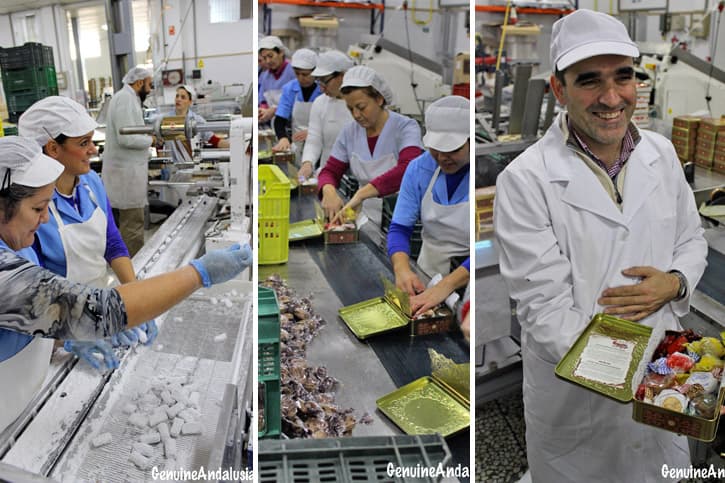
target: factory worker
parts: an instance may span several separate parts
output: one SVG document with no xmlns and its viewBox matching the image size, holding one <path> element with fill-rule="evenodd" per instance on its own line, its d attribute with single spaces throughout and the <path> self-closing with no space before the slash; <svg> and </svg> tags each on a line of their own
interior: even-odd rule
<svg viewBox="0 0 725 483">
<path fill-rule="evenodd" d="M 687 438 L 632 421 L 632 407 L 556 377 L 553 369 L 598 312 L 610 313 L 659 330 L 681 330 L 678 318 L 687 315 L 691 296 L 706 267 L 707 246 L 693 196 L 671 141 L 656 133 L 638 129 L 631 121 L 636 104 L 637 92 L 633 58 L 640 54 L 622 22 L 606 14 L 580 9 L 553 24 L 551 41 L 552 91 L 566 111 L 561 113 L 542 138 L 518 157 L 498 176 L 494 209 L 494 229 L 499 245 L 500 271 L 516 304 L 521 331 L 524 378 L 523 392 L 528 464 L 533 482 L 663 482 L 662 467 L 690 468 Z"/>
<path fill-rule="evenodd" d="M 389 229 L 387 239 L 388 252 L 394 269 L 396 285 L 411 295 L 411 307 L 414 313 L 422 313 L 444 301 L 452 292 L 467 285 L 470 277 L 469 208 L 470 152 L 469 147 L 469 100 L 459 96 L 447 96 L 432 103 L 425 112 L 426 133 L 422 141 L 429 151 L 410 162 L 405 172 Z M 444 275 L 443 279 L 432 287 L 427 289 L 410 267 L 410 241 L 416 221 L 420 218 L 422 225 L 422 245 L 417 265 L 431 277 L 437 274 Z M 464 262 L 451 273 L 451 260 L 455 257 L 465 258 Z"/>
<path fill-rule="evenodd" d="M 42 386 L 49 363 L 53 339 L 90 340 L 109 337 L 113 334 L 136 326 L 161 314 L 202 286 L 206 287 L 232 279 L 253 262 L 249 245 L 210 252 L 175 271 L 112 288 L 101 289 L 73 282 L 39 266 L 37 257 L 31 246 L 39 226 L 49 219 L 48 205 L 52 201 L 56 181 L 64 169 L 62 164 L 43 154 L 35 140 L 14 136 L 0 137 L 0 287 L 0 374 L 0 433 L 16 419 Z"/>
<path fill-rule="evenodd" d="M 304 147 L 299 175 L 303 180 L 309 178 L 320 160 L 325 161 L 329 158 L 334 143 L 343 126 L 353 119 L 344 101 L 340 90 L 344 73 L 355 65 L 344 53 L 337 51 L 328 51 L 319 55 L 316 67 L 312 74 L 323 95 L 319 96 L 312 104 L 307 136 Z"/>
<path fill-rule="evenodd" d="M 320 89 L 311 74 L 316 66 L 318 57 L 316 53 L 309 49 L 299 49 L 293 54 L 291 62 L 296 78 L 284 85 L 279 105 L 276 110 L 274 121 L 274 130 L 279 142 L 272 148 L 272 152 L 288 152 L 292 145 L 290 141 L 294 141 L 295 151 L 299 155 L 302 151 L 302 146 L 307 136 L 308 127 L 312 103 L 321 93 Z M 287 132 L 291 130 L 291 139 Z"/>
<path fill-rule="evenodd" d="M 126 283 L 137 280 L 128 251 L 115 224 L 106 192 L 99 176 L 90 169 L 90 158 L 97 153 L 92 137 L 97 124 L 80 104 L 69 98 L 60 96 L 49 96 L 33 104 L 19 119 L 18 128 L 20 136 L 34 139 L 46 155 L 58 161 L 65 167 L 59 177 L 49 205 L 50 215 L 49 221 L 38 228 L 33 246 L 41 266 L 72 281 L 104 288 L 115 282 Z M 118 366 L 115 357 L 102 340 L 91 343 L 75 341 L 66 341 L 65 347 L 97 368 L 99 363 L 90 352 L 102 353 L 107 367 L 112 368 Z M 157 333 L 155 321 L 150 321 L 139 329 L 126 331 L 114 339 L 114 345 L 130 345 L 138 340 L 137 330 L 143 330 L 147 345 L 153 341 Z M 109 266 L 113 271 L 115 278 L 108 275 Z"/>
<path fill-rule="evenodd" d="M 318 178 L 319 190 L 322 196 L 322 206 L 328 219 L 334 222 L 342 221 L 342 214 L 348 208 L 357 209 L 362 204 L 363 214 L 379 223 L 382 216 L 382 201 L 380 197 L 397 192 L 408 162 L 422 153 L 420 128 L 416 121 L 386 109 L 393 101 L 392 91 L 386 81 L 370 67 L 357 66 L 348 70 L 344 75 L 341 89 L 345 102 L 355 121 L 343 127 L 333 147 L 331 154 Z M 338 194 L 336 189 L 344 173 L 349 170 L 361 186 L 346 205 Z"/>
<path fill-rule="evenodd" d="M 260 123 L 269 122 L 273 118 L 282 93 L 283 86 L 296 78 L 292 67 L 285 57 L 286 48 L 277 36 L 267 36 L 259 40 L 258 52 L 264 63 L 264 69 L 258 77 L 258 118 Z"/>
<path fill-rule="evenodd" d="M 191 110 L 191 106 L 196 98 L 196 91 L 191 85 L 180 85 L 176 90 L 175 99 L 175 110 L 166 114 L 168 116 L 185 116 L 189 115 L 195 120 L 197 125 L 202 125 L 207 122 L 202 116 Z M 192 158 L 192 149 L 187 141 L 176 140 L 167 142 L 171 150 L 172 158 L 173 162 L 190 162 Z M 203 142 L 217 148 L 225 149 L 229 148 L 229 140 L 220 138 L 210 131 L 198 134 Z"/>
<path fill-rule="evenodd" d="M 127 135 L 119 133 L 122 128 L 144 125 L 142 104 L 153 88 L 151 71 L 142 67 L 135 67 L 130 69 L 122 79 L 124 86 L 114 94 L 109 104 L 105 134 L 105 146 L 102 162 L 102 174 L 107 193 L 121 234 L 132 258 L 144 244 L 144 209 L 147 204 L 149 147 L 155 143 L 155 137 L 143 134 Z"/>
</svg>

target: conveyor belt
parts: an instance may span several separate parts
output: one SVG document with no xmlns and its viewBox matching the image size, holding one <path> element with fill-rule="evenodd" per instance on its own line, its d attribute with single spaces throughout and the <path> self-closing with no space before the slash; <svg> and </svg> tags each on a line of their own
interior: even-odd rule
<svg viewBox="0 0 725 483">
<path fill-rule="evenodd" d="M 725 255 L 719 251 L 709 247 L 707 258 L 708 264 L 702 278 L 697 286 L 697 290 L 701 291 L 719 303 L 725 306 Z"/>
</svg>

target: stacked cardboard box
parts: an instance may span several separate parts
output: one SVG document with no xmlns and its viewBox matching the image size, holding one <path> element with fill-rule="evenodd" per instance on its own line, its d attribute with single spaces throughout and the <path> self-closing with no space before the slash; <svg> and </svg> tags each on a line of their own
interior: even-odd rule
<svg viewBox="0 0 725 483">
<path fill-rule="evenodd" d="M 486 234 L 493 231 L 493 206 L 495 194 L 495 186 L 488 186 L 490 187 L 478 188 L 476 190 L 476 239 L 479 240 L 484 239 Z"/>
<path fill-rule="evenodd" d="M 713 169 L 718 172 L 725 174 L 725 131 L 721 128 L 718 133 L 716 140 L 715 151 L 713 163 Z M 725 122 L 725 115 L 723 115 L 720 120 L 721 122 Z"/>
<path fill-rule="evenodd" d="M 697 136 L 697 141 L 695 153 L 695 163 L 700 166 L 711 168 L 715 167 L 716 152 L 720 161 L 725 153 L 725 119 L 707 118 L 703 118 L 700 123 Z"/>
<path fill-rule="evenodd" d="M 678 116 L 673 119 L 673 126 L 671 140 L 682 163 L 694 160 L 696 142 L 700 118 L 693 116 Z"/>
<path fill-rule="evenodd" d="M 637 84 L 637 91 L 636 106 L 632 118 L 632 122 L 639 128 L 649 128 L 651 123 L 649 113 L 649 103 L 652 90 L 652 86 L 648 83 L 642 82 Z"/>
</svg>

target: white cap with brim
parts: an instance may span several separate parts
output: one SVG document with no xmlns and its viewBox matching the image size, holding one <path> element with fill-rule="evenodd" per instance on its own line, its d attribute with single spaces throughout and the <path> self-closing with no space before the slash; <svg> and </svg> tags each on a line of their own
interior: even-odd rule
<svg viewBox="0 0 725 483">
<path fill-rule="evenodd" d="M 189 95 L 191 100 L 194 100 L 196 97 L 196 91 L 191 85 L 185 84 L 182 85 L 178 86 L 177 89 L 182 88 L 187 91 Z"/>
<path fill-rule="evenodd" d="M 64 165 L 44 154 L 38 144 L 32 139 L 15 136 L 0 137 L 0 179 L 2 183 L 0 190 L 8 188 L 11 184 L 15 184 L 33 188 L 45 186 L 55 182 L 64 170 Z"/>
<path fill-rule="evenodd" d="M 123 84 L 132 84 L 138 80 L 142 80 L 146 78 L 153 77 L 153 73 L 150 70 L 140 66 L 138 66 L 130 69 L 122 79 Z"/>
<path fill-rule="evenodd" d="M 463 146 L 470 136 L 470 101 L 462 96 L 446 96 L 430 104 L 425 113 L 426 133 L 423 139 L 424 146 L 443 152 L 453 152 Z"/>
<path fill-rule="evenodd" d="M 550 58 L 552 68 L 561 71 L 578 62 L 598 55 L 618 55 L 635 58 L 640 55 L 637 45 L 631 39 L 624 25 L 617 19 L 607 14 L 585 9 L 580 9 L 556 21 L 553 26 L 552 30 Z"/>
<path fill-rule="evenodd" d="M 297 50 L 292 56 L 291 60 L 291 64 L 293 68 L 308 70 L 315 69 L 318 59 L 318 55 L 310 49 L 303 48 Z"/>
<path fill-rule="evenodd" d="M 44 146 L 49 140 L 57 138 L 61 134 L 71 138 L 84 136 L 94 131 L 99 126 L 96 122 L 79 103 L 69 98 L 61 96 L 49 96 L 35 103 L 20 116 L 18 123 L 18 132 L 20 136 L 34 139 L 40 146 Z"/>
<path fill-rule="evenodd" d="M 341 88 L 348 87 L 373 87 L 376 91 L 382 95 L 388 105 L 392 104 L 394 99 L 392 90 L 384 79 L 376 72 L 372 69 L 366 66 L 355 66 L 347 71 L 344 76 Z"/>
<path fill-rule="evenodd" d="M 345 72 L 353 67 L 354 63 L 350 58 L 341 52 L 336 50 L 325 52 L 319 55 L 316 67 L 312 74 L 315 77 L 324 77 L 337 72 Z"/>
<path fill-rule="evenodd" d="M 285 47 L 280 39 L 276 36 L 266 36 L 259 40 L 258 45 L 258 50 L 262 50 L 264 49 L 269 50 L 278 49 L 283 52 L 287 49 Z"/>
</svg>

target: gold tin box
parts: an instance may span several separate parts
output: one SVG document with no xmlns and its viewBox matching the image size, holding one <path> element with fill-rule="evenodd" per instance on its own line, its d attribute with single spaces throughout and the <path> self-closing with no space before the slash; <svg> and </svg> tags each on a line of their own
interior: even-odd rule
<svg viewBox="0 0 725 483">
<path fill-rule="evenodd" d="M 719 420 L 719 410 L 714 419 L 709 420 L 671 410 L 634 399 L 634 395 L 645 374 L 647 364 L 651 359 L 659 343 L 665 336 L 664 329 L 655 329 L 633 322 L 598 313 L 555 368 L 556 375 L 564 379 L 624 403 L 633 402 L 633 411 L 632 416 L 635 421 L 703 441 L 712 441 L 715 437 Z M 628 367 L 621 369 L 627 371 L 622 384 L 606 384 L 583 377 L 578 372 L 583 354 L 593 337 L 602 336 L 616 339 L 624 345 L 633 345 Z M 721 382 L 718 407 L 722 404 L 725 392 Z"/>
<path fill-rule="evenodd" d="M 323 236 L 324 228 L 324 213 L 319 203 L 315 202 L 314 204 L 315 212 L 315 219 L 306 219 L 290 224 L 288 237 L 290 241 L 296 241 L 314 238 Z"/>
<path fill-rule="evenodd" d="M 463 381 L 456 381 L 446 377 L 444 373 L 449 371 L 434 371 L 432 375 L 418 379 L 377 400 L 376 404 L 379 410 L 398 426 L 405 433 L 411 435 L 418 435 L 439 433 L 445 438 L 459 433 L 470 426 L 470 398 L 467 384 Z M 467 374 L 470 369 L 468 364 L 457 364 L 456 369 L 466 369 L 458 372 Z"/>
<path fill-rule="evenodd" d="M 359 231 L 357 227 L 353 229 L 349 229 L 339 230 L 329 229 L 324 231 L 324 238 L 325 244 L 339 244 L 354 243 L 358 241 L 359 237 Z"/>
<path fill-rule="evenodd" d="M 435 308 L 433 316 L 414 319 L 411 315 L 410 303 L 408 294 L 398 288 L 389 280 L 383 279 L 385 290 L 385 296 L 371 299 L 339 309 L 338 314 L 354 334 L 361 339 L 409 326 L 411 331 L 411 335 L 424 335 L 449 331 L 453 323 L 453 312 L 444 305 Z"/>
</svg>

